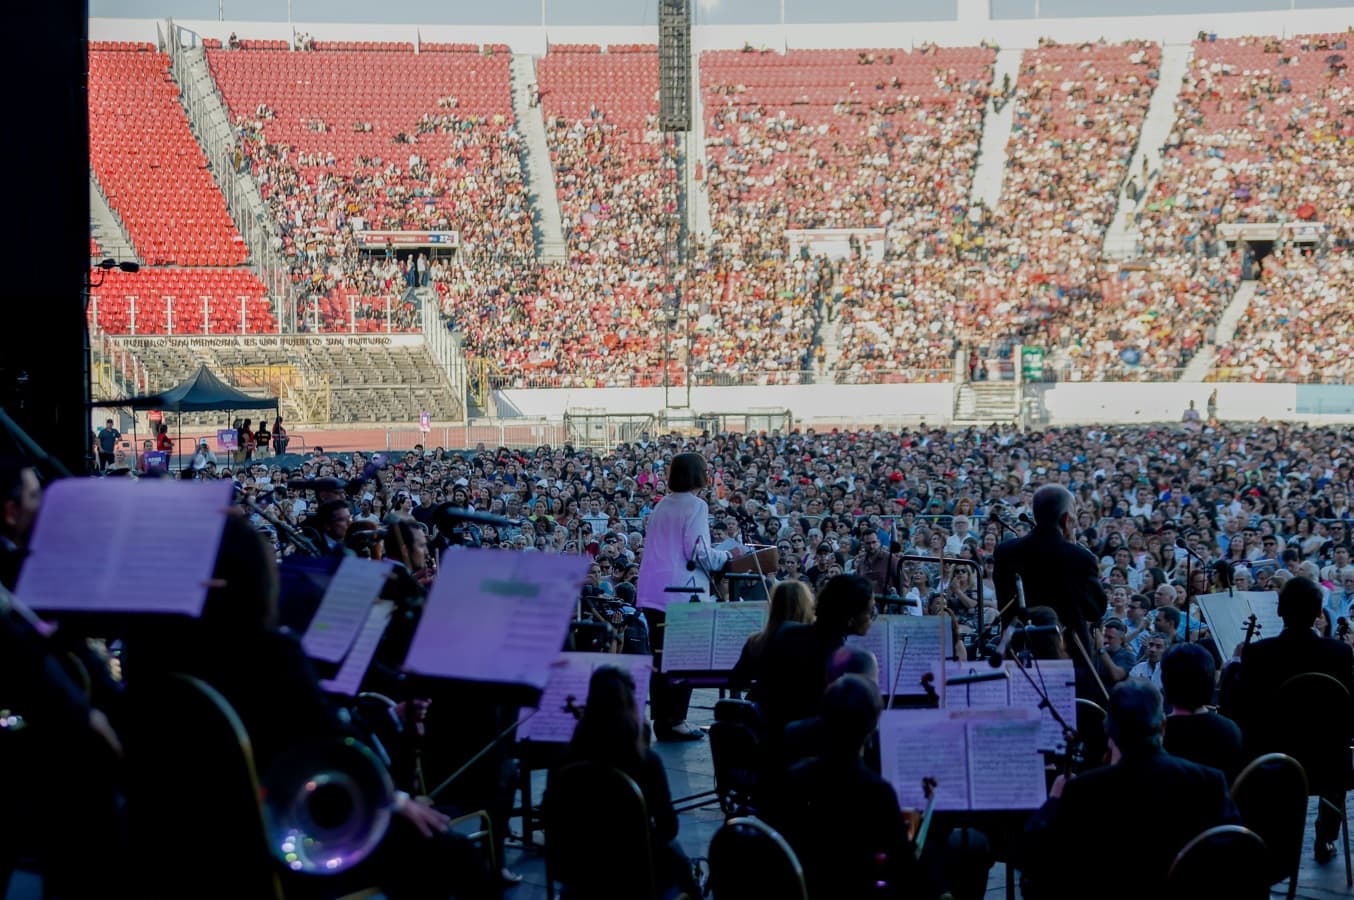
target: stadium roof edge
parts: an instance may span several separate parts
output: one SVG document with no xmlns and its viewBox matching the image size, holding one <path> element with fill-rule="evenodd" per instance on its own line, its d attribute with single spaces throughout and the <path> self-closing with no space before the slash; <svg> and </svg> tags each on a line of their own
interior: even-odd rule
<svg viewBox="0 0 1354 900">
<path fill-rule="evenodd" d="M 747 45 L 778 50 L 847 47 L 909 47 L 931 42 L 946 46 L 974 46 L 987 39 L 1007 48 L 1033 48 L 1042 37 L 1064 42 L 1137 37 L 1165 43 L 1189 43 L 1201 31 L 1228 37 L 1339 32 L 1354 27 L 1354 7 L 1263 12 L 1158 16 L 1022 19 L 967 18 L 955 21 L 821 24 L 694 26 L 692 47 L 697 50 L 736 49 Z M 342 23 L 175 20 L 176 26 L 201 36 L 224 40 L 233 32 L 242 37 L 265 40 L 290 40 L 294 32 L 305 32 L 323 40 L 470 42 L 480 44 L 506 44 L 518 53 L 543 54 L 551 43 L 655 43 L 657 27 L 599 26 L 385 25 Z M 161 19 L 90 18 L 90 40 L 155 42 L 167 23 Z"/>
</svg>

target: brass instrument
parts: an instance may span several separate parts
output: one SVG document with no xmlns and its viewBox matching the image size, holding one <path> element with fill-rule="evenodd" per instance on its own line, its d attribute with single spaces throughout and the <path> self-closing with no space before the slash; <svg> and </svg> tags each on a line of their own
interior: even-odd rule
<svg viewBox="0 0 1354 900">
<path fill-rule="evenodd" d="M 389 773 L 372 752 L 355 739 L 347 738 L 335 741 L 303 745 L 282 755 L 263 779 L 262 796 L 268 842 L 272 853 L 292 871 L 323 875 L 339 873 L 366 859 L 384 838 L 396 804 L 396 793 Z"/>
</svg>

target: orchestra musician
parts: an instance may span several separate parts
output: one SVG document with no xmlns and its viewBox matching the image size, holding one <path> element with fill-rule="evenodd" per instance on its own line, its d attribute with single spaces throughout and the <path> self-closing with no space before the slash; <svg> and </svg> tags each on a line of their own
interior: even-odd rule
<svg viewBox="0 0 1354 900">
<path fill-rule="evenodd" d="M 1162 749 L 1165 715 L 1161 693 L 1150 682 L 1131 679 L 1116 685 L 1109 697 L 1106 722 L 1111 748 L 1111 764 L 1068 779 L 1059 775 L 1045 804 L 1028 822 L 1021 870 L 1027 875 L 1023 893 L 1026 898 L 1067 896 L 1068 885 L 1081 885 L 1087 896 L 1116 900 L 1164 894 L 1168 867 L 1185 844 L 1206 829 L 1221 824 L 1239 824 L 1239 816 L 1222 772 L 1172 756 Z M 1109 833 L 1142 836 L 1135 845 L 1132 878 L 1106 877 L 1104 851 Z"/>
<path fill-rule="evenodd" d="M 785 727 L 791 722 L 816 715 L 828 680 L 828 664 L 834 653 L 845 644 L 849 635 L 867 635 L 876 615 L 871 584 L 863 577 L 842 575 L 829 580 L 819 595 L 815 621 L 811 624 L 785 624 L 773 636 L 763 655 L 762 675 L 751 698 L 761 706 L 767 722 L 767 740 L 778 745 Z"/>
<path fill-rule="evenodd" d="M 847 674 L 834 681 L 822 696 L 821 754 L 792 766 L 777 790 L 768 793 L 765 813 L 769 822 L 781 831 L 802 862 L 810 896 L 858 900 L 915 896 L 916 858 L 894 787 L 864 764 L 865 746 L 875 731 L 883 703 L 876 680 L 865 675 Z"/>
<path fill-rule="evenodd" d="M 99 708 L 100 694 L 73 678 L 66 654 L 79 637 L 63 639 L 16 598 L 0 594 L 0 708 L 6 711 L 0 730 L 0 782 L 4 811 L 0 818 L 0 892 L 4 889 L 16 861 L 25 857 L 41 869 L 46 896 L 81 897 L 102 895 L 122 874 L 124 851 L 115 777 L 123 748 L 107 714 Z M 0 460 L 0 582 L 8 590 L 14 586 L 43 493 L 35 470 L 19 460 Z M 71 822 L 99 837 L 82 845 L 80 864 L 71 865 Z M 98 688 L 98 673 L 89 671 L 92 686 Z"/>
<path fill-rule="evenodd" d="M 623 668 L 607 665 L 595 670 L 590 679 L 586 703 L 566 755 L 566 762 L 592 762 L 614 767 L 632 778 L 643 795 L 650 822 L 656 882 L 663 896 L 669 896 L 677 888 L 691 897 L 700 897 L 690 862 L 677 841 L 679 825 L 663 763 L 644 739 L 643 716 L 636 699 L 635 683 L 630 673 Z"/>
<path fill-rule="evenodd" d="M 1333 677 L 1354 697 L 1354 650 L 1342 641 L 1316 635 L 1313 625 L 1321 611 L 1323 598 L 1321 587 L 1309 578 L 1298 576 L 1288 581 L 1279 595 L 1278 612 L 1284 623 L 1284 629 L 1279 635 L 1264 639 L 1245 647 L 1240 660 L 1235 714 L 1250 754 L 1263 752 L 1272 744 L 1281 745 L 1283 741 L 1266 734 L 1266 712 L 1274 690 L 1290 678 L 1308 672 L 1322 673 Z M 1345 752 L 1331 771 L 1308 771 L 1309 784 L 1335 805 L 1320 803 L 1315 829 L 1315 855 L 1318 862 L 1325 862 L 1334 854 L 1334 840 L 1338 835 L 1345 794 L 1354 784 L 1349 755 Z"/>
<path fill-rule="evenodd" d="M 689 593 L 667 593 L 667 587 L 690 586 L 691 593 L 704 599 L 711 598 L 711 575 L 733 558 L 741 557 L 741 548 L 723 551 L 712 549 L 709 525 L 710 509 L 701 494 L 710 482 L 705 458 L 699 453 L 675 454 L 669 465 L 668 494 L 660 500 L 646 523 L 644 552 L 637 587 L 638 603 L 648 625 L 654 656 L 649 695 L 655 735 L 659 741 L 699 740 L 704 734 L 686 723 L 692 688 L 675 682 L 662 672 L 661 659 L 667 603 L 689 601 Z"/>
<path fill-rule="evenodd" d="M 344 739 L 355 734 L 321 690 L 315 671 L 295 638 L 276 628 L 279 577 L 272 550 L 243 516 L 228 516 L 201 619 L 147 624 L 128 639 L 126 674 L 130 684 L 171 671 L 196 676 L 220 692 L 237 713 L 249 737 L 260 778 L 266 782 L 271 765 L 291 749 L 315 740 Z M 471 896 L 486 897 L 498 889 L 460 838 L 445 831 L 450 818 L 427 802 L 399 794 L 389 829 L 374 855 L 337 879 L 352 890 L 378 882 L 389 897 Z"/>
</svg>

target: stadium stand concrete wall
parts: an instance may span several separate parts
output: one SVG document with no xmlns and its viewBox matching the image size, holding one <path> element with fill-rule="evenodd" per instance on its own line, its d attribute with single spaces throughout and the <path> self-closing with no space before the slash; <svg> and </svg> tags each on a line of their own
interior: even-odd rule
<svg viewBox="0 0 1354 900">
<path fill-rule="evenodd" d="M 1226 383 L 1096 383 L 1033 384 L 1025 386 L 1026 403 L 1032 403 L 1032 424 L 1137 423 L 1179 421 L 1191 399 L 1202 412 L 1213 389 L 1218 391 L 1218 410 L 1220 418 L 1244 421 L 1271 420 L 1344 421 L 1354 418 L 1354 386 Z M 752 410 L 787 409 L 798 422 L 853 425 L 878 422 L 890 424 L 946 424 L 953 414 L 953 386 L 949 383 L 924 384 L 834 385 L 692 388 L 691 408 L 701 413 L 742 413 Z M 663 388 L 616 388 L 612 389 L 507 389 L 494 392 L 499 415 L 559 419 L 572 409 L 604 410 L 613 414 L 653 414 L 664 408 Z"/>
</svg>

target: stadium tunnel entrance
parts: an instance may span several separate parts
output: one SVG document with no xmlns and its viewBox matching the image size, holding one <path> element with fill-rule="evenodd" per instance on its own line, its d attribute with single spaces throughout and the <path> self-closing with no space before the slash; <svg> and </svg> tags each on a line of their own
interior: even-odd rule
<svg viewBox="0 0 1354 900">
<path fill-rule="evenodd" d="M 1242 262 L 1242 279 L 1246 281 L 1258 280 L 1262 272 L 1262 261 L 1273 253 L 1275 241 L 1271 240 L 1260 239 L 1248 240 L 1240 241 L 1243 253 Z"/>
</svg>

